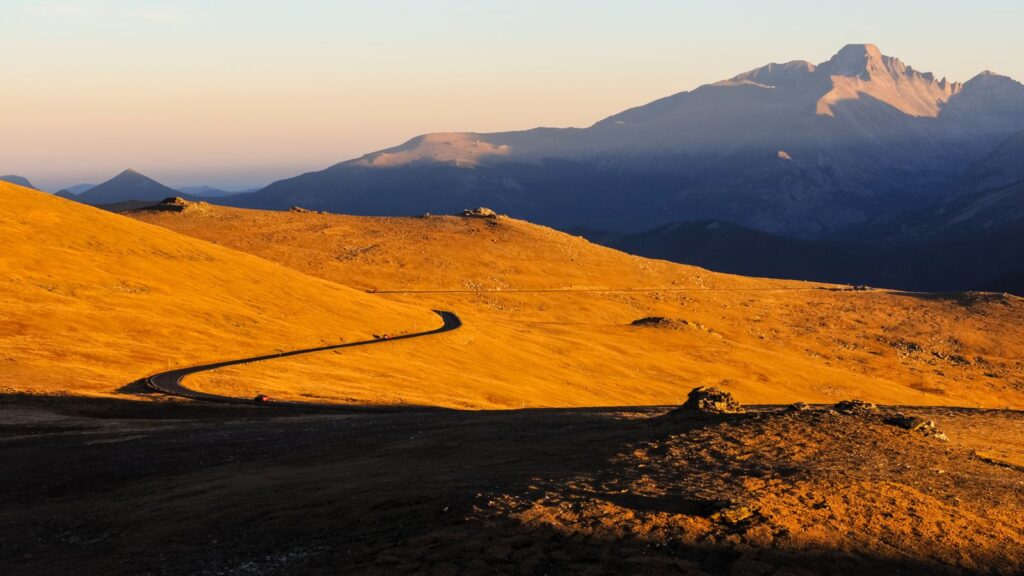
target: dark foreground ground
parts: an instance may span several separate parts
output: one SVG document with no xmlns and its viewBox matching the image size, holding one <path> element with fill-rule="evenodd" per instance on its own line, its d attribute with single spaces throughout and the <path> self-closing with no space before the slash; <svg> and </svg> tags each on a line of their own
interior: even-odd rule
<svg viewBox="0 0 1024 576">
<path fill-rule="evenodd" d="M 854 416 L 824 411 L 710 417 L 666 415 L 666 409 L 296 414 L 262 407 L 215 407 L 168 401 L 150 403 L 9 397 L 0 401 L 0 575 L 84 574 L 780 574 L 1024 574 L 1024 414 L 950 409 L 904 409 L 936 420 L 948 443 L 885 423 L 894 409 Z"/>
</svg>

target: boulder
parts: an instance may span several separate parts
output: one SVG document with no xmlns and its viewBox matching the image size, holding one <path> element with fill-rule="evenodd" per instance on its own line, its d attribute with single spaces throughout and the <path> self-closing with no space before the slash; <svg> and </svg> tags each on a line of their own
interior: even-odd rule
<svg viewBox="0 0 1024 576">
<path fill-rule="evenodd" d="M 671 326 L 677 323 L 677 322 L 665 317 L 643 317 L 632 322 L 632 326 L 647 326 L 664 327 Z"/>
<path fill-rule="evenodd" d="M 834 411 L 844 414 L 860 414 L 869 413 L 877 411 L 876 405 L 871 403 L 865 402 L 861 400 L 854 399 L 852 400 L 847 400 L 836 403 L 833 407 Z"/>
<path fill-rule="evenodd" d="M 677 411 L 686 412 L 694 412 L 710 414 L 740 414 L 745 413 L 744 407 L 735 400 L 731 394 L 714 387 L 697 387 L 690 392 L 686 401 Z"/>
</svg>

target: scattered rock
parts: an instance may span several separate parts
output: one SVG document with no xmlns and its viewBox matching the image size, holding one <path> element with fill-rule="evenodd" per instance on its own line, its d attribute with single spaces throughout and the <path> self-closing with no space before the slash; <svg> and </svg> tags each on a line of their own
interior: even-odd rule
<svg viewBox="0 0 1024 576">
<path fill-rule="evenodd" d="M 645 326 L 664 327 L 673 326 L 679 322 L 668 318 L 654 316 L 656 317 L 646 317 L 635 320 L 631 324 L 634 326 Z"/>
<path fill-rule="evenodd" d="M 711 414 L 741 414 L 746 412 L 741 404 L 736 401 L 731 394 L 714 387 L 697 387 L 690 392 L 686 401 L 677 411 L 706 413 Z"/>
<path fill-rule="evenodd" d="M 860 414 L 874 412 L 878 410 L 875 404 L 870 403 L 855 399 L 852 400 L 847 400 L 836 403 L 833 407 L 834 411 L 844 414 Z"/>
<path fill-rule="evenodd" d="M 488 208 L 483 207 L 479 207 L 474 209 L 467 209 L 462 211 L 461 216 L 474 218 L 497 219 L 498 215 L 496 212 Z"/>
<path fill-rule="evenodd" d="M 810 410 L 810 406 L 803 402 L 798 402 L 791 404 L 787 407 L 785 411 L 790 412 L 802 412 Z"/>
<path fill-rule="evenodd" d="M 326 212 L 322 211 L 311 210 L 300 206 L 292 206 L 288 211 L 294 213 L 313 214 L 326 214 Z"/>
<path fill-rule="evenodd" d="M 933 351 L 932 354 L 937 358 L 953 364 L 963 366 L 971 364 L 970 360 L 959 354 L 946 354 L 940 351 Z"/>
<path fill-rule="evenodd" d="M 888 424 L 896 426 L 912 432 L 916 432 L 928 437 L 934 438 L 944 442 L 948 441 L 948 437 L 938 429 L 934 421 L 914 416 L 909 416 L 899 413 L 884 421 Z"/>
<path fill-rule="evenodd" d="M 638 319 L 631 322 L 631 326 L 638 327 L 669 329 L 678 330 L 686 328 L 702 331 L 717 338 L 722 336 L 701 323 L 693 322 L 683 319 L 677 319 L 655 316 L 651 316 Z"/>
</svg>

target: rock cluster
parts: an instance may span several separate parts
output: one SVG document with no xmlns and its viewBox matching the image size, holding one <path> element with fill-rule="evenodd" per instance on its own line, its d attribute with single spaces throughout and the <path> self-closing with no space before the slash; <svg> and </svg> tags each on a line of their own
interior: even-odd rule
<svg viewBox="0 0 1024 576">
<path fill-rule="evenodd" d="M 147 210 L 174 212 L 183 212 L 202 211 L 207 204 L 203 202 L 193 202 L 180 197 L 168 197 L 161 201 L 161 202 L 146 209 Z"/>
<path fill-rule="evenodd" d="M 696 412 L 710 414 L 741 414 L 746 412 L 741 404 L 736 401 L 731 394 L 714 387 L 697 387 L 690 392 L 686 401 L 678 410 L 684 412 Z"/>
<path fill-rule="evenodd" d="M 709 519 L 713 521 L 729 525 L 735 525 L 740 524 L 750 519 L 755 515 L 755 511 L 748 506 L 736 504 L 728 506 L 712 514 Z"/>
<path fill-rule="evenodd" d="M 934 438 L 941 441 L 948 441 L 948 437 L 938 429 L 934 421 L 914 416 L 909 416 L 899 413 L 886 420 L 886 423 L 902 428 L 909 431 L 918 433 L 930 438 Z"/>
<path fill-rule="evenodd" d="M 461 212 L 461 216 L 474 218 L 497 219 L 498 215 L 496 212 L 488 208 L 482 207 L 471 209 L 466 209 Z"/>
<path fill-rule="evenodd" d="M 837 402 L 833 407 L 834 411 L 844 414 L 860 414 L 869 413 L 877 411 L 877 408 L 875 404 L 870 403 L 855 399 Z"/>
</svg>

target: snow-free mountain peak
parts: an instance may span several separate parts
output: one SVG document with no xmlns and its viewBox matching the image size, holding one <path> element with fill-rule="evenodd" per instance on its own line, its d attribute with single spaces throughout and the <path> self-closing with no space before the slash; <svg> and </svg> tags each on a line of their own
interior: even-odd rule
<svg viewBox="0 0 1024 576">
<path fill-rule="evenodd" d="M 963 88 L 960 83 L 950 83 L 944 78 L 938 79 L 930 72 L 920 72 L 907 65 L 897 58 L 885 55 L 876 46 L 869 44 L 852 44 L 846 46 L 828 61 L 818 66 L 818 73 L 829 76 L 832 88 L 818 102 L 816 110 L 819 115 L 834 116 L 837 108 L 846 102 L 868 98 L 908 115 L 918 117 L 937 117 L 946 103 Z"/>
<path fill-rule="evenodd" d="M 883 55 L 879 48 L 872 44 L 847 44 L 828 61 L 822 65 L 833 76 L 859 76 L 866 80 L 873 74 L 886 71 L 890 68 L 892 59 Z"/>
<path fill-rule="evenodd" d="M 230 201 L 239 206 L 285 208 L 299 203 L 307 208 L 367 214 L 408 214 L 462 210 L 467 205 L 485 205 L 510 214 L 556 226 L 638 230 L 677 220 L 720 219 L 767 231 L 807 237 L 824 234 L 877 217 L 942 200 L 961 191 L 960 181 L 969 167 L 1024 126 L 1024 86 L 1008 78 L 986 73 L 962 84 L 918 70 L 870 44 L 850 44 L 819 65 L 799 60 L 763 66 L 722 81 L 671 95 L 613 115 L 586 128 L 542 128 L 500 133 L 444 133 L 419 136 L 401 145 L 270 185 L 261 191 Z"/>
<path fill-rule="evenodd" d="M 132 169 L 127 169 L 108 181 L 98 185 L 79 195 L 77 199 L 82 202 L 95 205 L 111 204 L 135 200 L 140 201 L 157 201 L 169 197 L 178 195 L 177 191 L 158 182 Z"/>
</svg>

